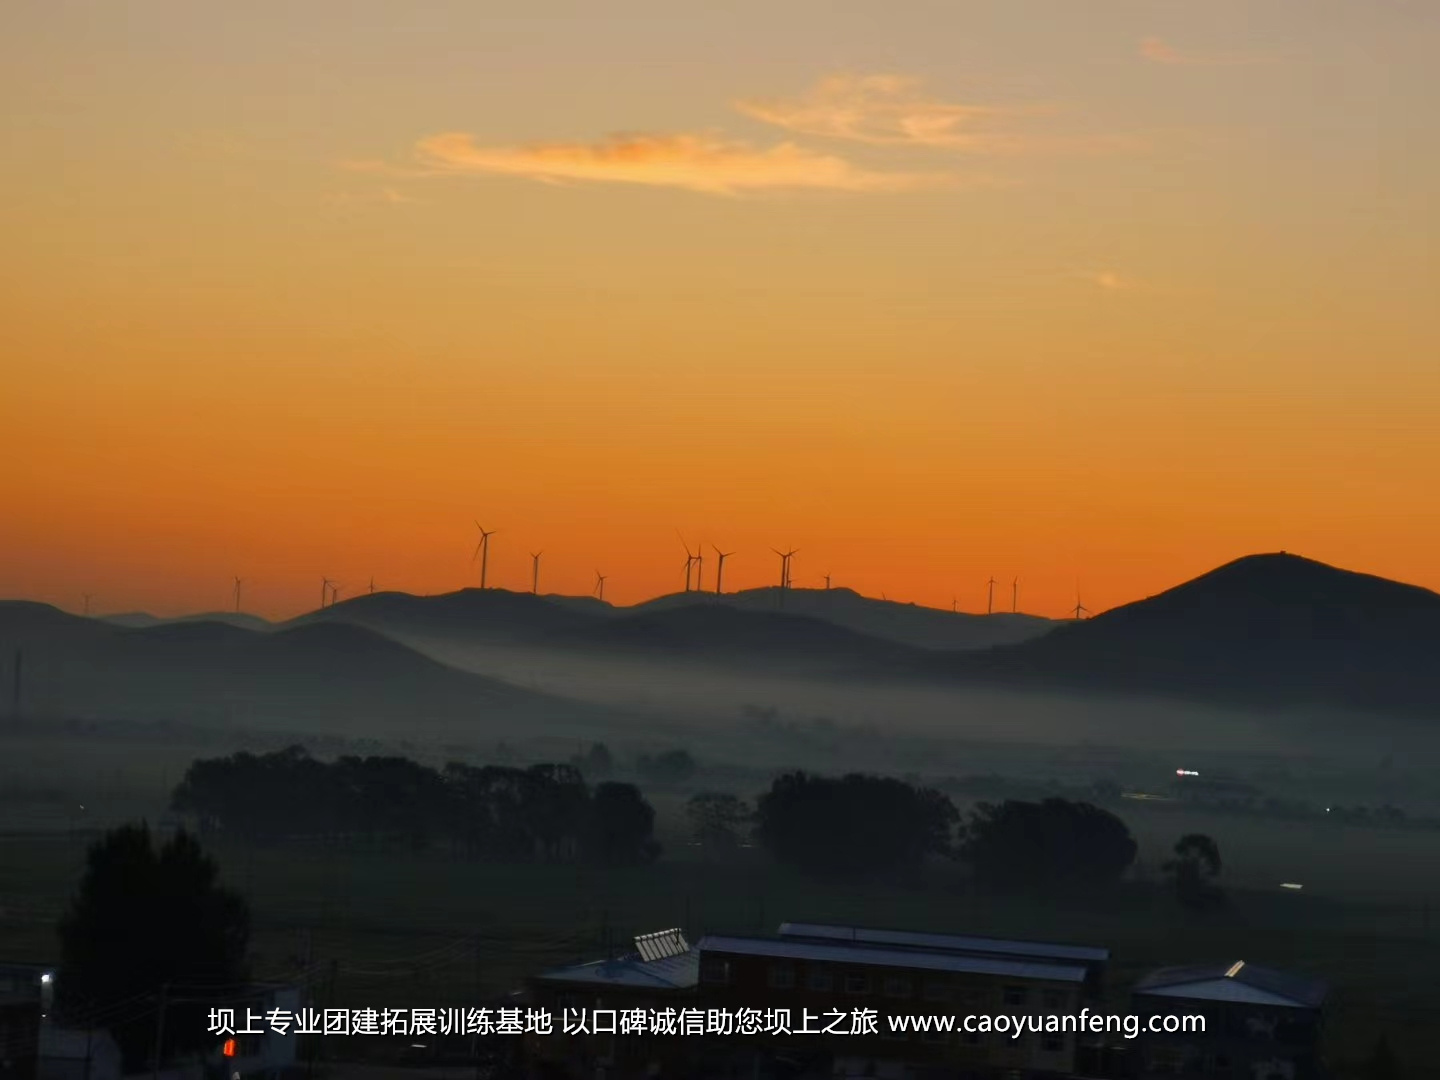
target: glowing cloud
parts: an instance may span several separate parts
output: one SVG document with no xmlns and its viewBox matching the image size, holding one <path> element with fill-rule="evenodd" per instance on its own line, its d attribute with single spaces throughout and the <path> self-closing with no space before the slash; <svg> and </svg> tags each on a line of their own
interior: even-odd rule
<svg viewBox="0 0 1440 1080">
<path fill-rule="evenodd" d="M 894 192 L 949 185 L 956 179 L 945 175 L 869 171 L 836 156 L 813 152 L 788 141 L 763 149 L 705 134 L 617 134 L 593 143 L 556 142 L 506 146 L 480 146 L 466 133 L 442 133 L 422 139 L 416 146 L 416 159 L 425 175 L 507 175 L 554 183 L 607 182 L 678 188 L 712 195 L 735 195 L 753 191 L 818 190 L 849 192 Z M 371 168 L 367 162 L 354 167 Z"/>
<path fill-rule="evenodd" d="M 840 76 L 826 77 L 799 98 L 735 101 L 735 108 L 751 118 L 799 134 L 882 145 L 930 147 L 986 155 L 1016 154 L 1040 150 L 1079 150 L 1117 148 L 1132 141 L 1115 137 L 1061 136 L 1017 131 L 1014 125 L 1023 118 L 1053 115 L 1057 109 L 1040 106 L 1011 107 L 947 102 L 925 96 L 917 79 L 898 75 Z"/>
<path fill-rule="evenodd" d="M 1230 55 L 1210 55 L 1182 52 L 1158 37 L 1148 37 L 1141 41 L 1139 51 L 1142 58 L 1153 63 L 1165 65 L 1211 67 L 1242 66 L 1266 62 L 1262 57 Z"/>
<path fill-rule="evenodd" d="M 1140 287 L 1140 282 L 1112 270 L 1101 270 L 1081 275 L 1100 289 L 1111 292 L 1133 290 Z"/>
</svg>

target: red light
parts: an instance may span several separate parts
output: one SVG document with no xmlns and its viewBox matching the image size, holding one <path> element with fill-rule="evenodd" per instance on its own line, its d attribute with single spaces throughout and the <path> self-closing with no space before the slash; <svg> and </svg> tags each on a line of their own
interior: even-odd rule
<svg viewBox="0 0 1440 1080">
<path fill-rule="evenodd" d="M 236 1057 L 237 1045 L 235 1038 L 225 1039 L 222 1049 L 222 1052 L 225 1057 Z"/>
</svg>

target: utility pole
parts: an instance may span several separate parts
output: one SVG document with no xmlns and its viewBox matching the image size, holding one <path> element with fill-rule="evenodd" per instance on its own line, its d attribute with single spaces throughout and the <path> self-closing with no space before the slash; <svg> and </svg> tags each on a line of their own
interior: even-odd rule
<svg viewBox="0 0 1440 1080">
<path fill-rule="evenodd" d="M 163 1059 L 163 1043 L 166 1009 L 169 984 L 162 985 L 157 1013 L 156 1041 L 153 1076 L 155 1080 L 159 1080 Z"/>
<path fill-rule="evenodd" d="M 477 931 L 472 940 L 473 980 L 474 987 L 473 991 L 475 1004 L 478 1008 L 481 1000 L 481 948 L 480 937 Z M 474 1060 L 474 1074 L 475 1080 L 483 1080 L 481 1062 L 478 1046 L 478 1034 L 472 1036 L 472 1056 Z"/>
</svg>

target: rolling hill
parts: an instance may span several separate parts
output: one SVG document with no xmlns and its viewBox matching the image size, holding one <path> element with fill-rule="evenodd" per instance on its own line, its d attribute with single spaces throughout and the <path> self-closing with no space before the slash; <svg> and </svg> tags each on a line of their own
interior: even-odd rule
<svg viewBox="0 0 1440 1080">
<path fill-rule="evenodd" d="M 990 615 L 946 611 L 917 605 L 867 597 L 847 588 L 817 589 L 786 589 L 783 596 L 777 586 L 720 594 L 694 592 L 671 594 L 635 606 L 635 613 L 667 610 L 702 603 L 767 614 L 776 613 L 821 619 L 860 634 L 920 648 L 943 650 L 975 649 L 1024 641 L 1048 632 L 1056 623 L 1044 617 L 1007 612 Z"/>
<path fill-rule="evenodd" d="M 879 674 L 914 664 L 917 651 L 913 647 L 861 634 L 820 618 L 797 614 L 746 610 L 704 602 L 621 615 L 546 635 L 536 643 L 550 647 L 622 653 L 628 655 L 699 661 L 724 666 L 843 670 L 851 674 Z"/>
<path fill-rule="evenodd" d="M 33 714 L 217 721 L 367 733 L 380 724 L 392 731 L 432 725 L 466 725 L 468 734 L 483 738 L 514 731 L 590 729 L 616 720 L 616 713 L 451 668 L 365 627 L 335 623 L 305 624 L 259 632 L 224 623 L 180 621 L 136 629 L 69 615 L 43 604 L 0 602 L 0 666 L 9 694 L 15 650 L 23 650 L 22 708 Z"/>
<path fill-rule="evenodd" d="M 500 589 L 469 589 L 431 597 L 386 593 L 356 597 L 300 617 L 293 622 L 349 622 L 403 638 L 423 638 L 496 644 L 540 644 L 563 641 L 598 643 L 607 634 L 603 627 L 611 621 L 639 620 L 634 631 L 617 631 L 611 640 L 649 647 L 660 644 L 655 634 L 644 628 L 665 625 L 648 621 L 649 617 L 684 609 L 729 611 L 757 617 L 750 624 L 763 639 L 771 625 L 791 625 L 811 639 L 819 632 L 807 623 L 786 624 L 785 618 L 819 621 L 867 638 L 925 649 L 974 649 L 1022 641 L 1043 634 L 1055 625 L 1051 620 L 1023 614 L 973 615 L 864 597 L 848 589 L 819 590 L 789 589 L 782 597 L 775 587 L 719 595 L 695 591 L 667 595 L 624 609 L 593 598 L 521 593 Z M 700 615 L 674 624 L 676 631 L 698 632 Z M 716 634 L 743 623 L 712 618 Z M 850 639 L 836 635 L 836 644 Z"/>
<path fill-rule="evenodd" d="M 182 622 L 202 622 L 227 624 L 253 630 L 270 630 L 275 625 L 261 617 L 240 612 L 210 612 L 169 617 L 155 615 L 145 612 L 128 612 L 98 617 L 101 621 L 120 626 L 137 629 Z"/>
<path fill-rule="evenodd" d="M 1340 569 L 1286 553 L 1243 557 L 1163 593 L 1085 620 L 1064 624 L 1041 638 L 984 652 L 929 660 L 925 669 L 975 679 L 1030 686 L 1165 694 L 1200 700 L 1266 705 L 1319 705 L 1410 714 L 1431 714 L 1440 709 L 1440 595 L 1419 587 Z"/>
<path fill-rule="evenodd" d="M 300 616 L 287 625 L 352 624 L 392 636 L 500 644 L 528 643 L 549 634 L 576 631 L 599 619 L 608 619 L 616 609 L 594 600 L 590 606 L 558 601 L 554 598 L 500 589 L 467 589 L 437 596 L 419 596 L 395 592 L 359 596 Z"/>
</svg>

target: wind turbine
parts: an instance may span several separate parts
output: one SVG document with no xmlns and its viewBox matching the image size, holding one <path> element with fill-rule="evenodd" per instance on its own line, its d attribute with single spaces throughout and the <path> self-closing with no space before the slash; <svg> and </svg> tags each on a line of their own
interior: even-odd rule
<svg viewBox="0 0 1440 1080">
<path fill-rule="evenodd" d="M 604 597 L 604 585 L 606 580 L 606 576 L 601 574 L 597 568 L 596 573 L 596 585 L 594 590 L 594 594 L 599 600 L 603 601 Z"/>
<path fill-rule="evenodd" d="M 497 532 L 496 530 L 487 531 L 476 521 L 476 527 L 480 534 L 480 538 L 472 558 L 473 563 L 478 556 L 481 563 L 480 588 L 483 590 L 487 588 L 488 554 L 489 538 Z"/>
<path fill-rule="evenodd" d="M 1018 613 L 1018 577 L 1012 581 L 1012 613 Z"/>
<path fill-rule="evenodd" d="M 987 583 L 987 615 L 993 614 L 993 609 L 994 589 L 997 582 L 992 576 Z"/>
<path fill-rule="evenodd" d="M 829 572 L 822 577 L 825 583 L 825 588 L 827 591 L 831 589 L 831 578 L 832 576 Z"/>
<path fill-rule="evenodd" d="M 696 561 L 697 556 L 689 550 L 688 544 L 684 539 L 682 535 L 677 528 L 676 533 L 686 552 L 687 556 L 685 567 L 685 592 L 692 592 L 692 570 Z"/>
<path fill-rule="evenodd" d="M 1070 612 L 1076 620 L 1083 618 L 1083 616 L 1090 613 L 1089 609 L 1084 607 L 1081 601 L 1079 594 L 1077 590 L 1077 602 L 1074 609 Z"/>
<path fill-rule="evenodd" d="M 696 569 L 695 578 L 695 591 L 703 591 L 703 544 L 697 548 L 695 559 Z"/>
<path fill-rule="evenodd" d="M 791 579 L 790 572 L 790 561 L 793 556 L 798 553 L 798 549 L 792 549 L 783 552 L 778 549 L 771 550 L 781 558 L 781 577 L 780 586 L 781 590 L 790 588 Z"/>
<path fill-rule="evenodd" d="M 241 598 L 243 579 L 238 576 L 234 577 L 234 585 L 233 589 L 234 597 L 234 608 L 236 614 L 240 613 L 241 607 Z"/>
<path fill-rule="evenodd" d="M 375 584 L 373 576 L 369 580 L 368 590 L 369 594 L 373 595 L 375 591 Z"/>
<path fill-rule="evenodd" d="M 723 568 L 725 559 L 734 554 L 734 552 L 723 552 L 716 546 L 712 544 L 717 556 L 717 565 L 716 594 L 720 595 L 722 591 Z"/>
<path fill-rule="evenodd" d="M 532 563 L 532 594 L 538 595 L 538 580 L 540 560 L 543 550 L 531 553 Z"/>
<path fill-rule="evenodd" d="M 338 596 L 342 586 L 333 582 L 331 585 L 331 607 L 338 601 Z"/>
<path fill-rule="evenodd" d="M 322 599 L 321 608 L 326 607 L 331 588 L 333 584 L 328 578 L 322 578 Z"/>
</svg>

